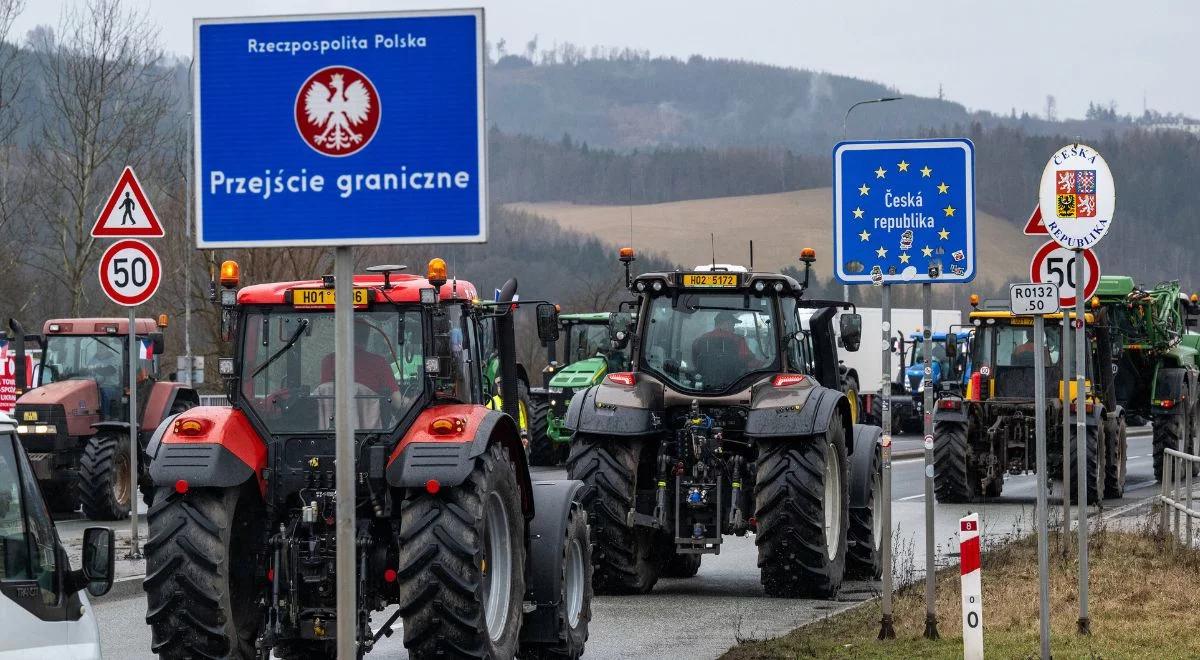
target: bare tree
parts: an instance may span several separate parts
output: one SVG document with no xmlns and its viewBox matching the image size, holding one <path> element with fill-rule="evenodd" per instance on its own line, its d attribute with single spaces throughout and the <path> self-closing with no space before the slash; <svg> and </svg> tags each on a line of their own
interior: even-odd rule
<svg viewBox="0 0 1200 660">
<path fill-rule="evenodd" d="M 141 168 L 145 173 L 163 169 L 164 141 L 174 135 L 166 126 L 176 96 L 158 44 L 158 33 L 145 12 L 124 9 L 120 0 L 94 0 L 67 5 L 56 34 L 45 29 L 31 35 L 31 48 L 43 73 L 45 98 L 42 125 L 31 148 L 31 159 L 39 190 L 33 202 L 41 235 L 31 246 L 31 264 L 68 294 L 67 310 L 73 317 L 82 313 L 88 298 L 85 294 L 101 247 L 89 233 L 111 184 L 125 164 Z"/>
<path fill-rule="evenodd" d="M 18 236 L 19 211 L 23 200 L 28 199 L 23 152 L 18 148 L 16 138 L 22 119 L 19 114 L 17 102 L 27 75 L 18 47 L 8 40 L 14 21 L 24 9 L 24 0 L 0 0 L 0 236 Z M 31 292 L 22 280 L 20 264 L 21 250 L 0 250 L 0 272 L 7 273 L 0 287 L 0 299 L 6 307 L 19 313 L 31 299 Z"/>
</svg>

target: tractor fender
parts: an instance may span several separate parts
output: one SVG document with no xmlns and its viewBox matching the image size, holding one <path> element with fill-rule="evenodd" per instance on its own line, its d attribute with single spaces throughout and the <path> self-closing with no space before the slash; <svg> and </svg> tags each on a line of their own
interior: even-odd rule
<svg viewBox="0 0 1200 660">
<path fill-rule="evenodd" d="M 1163 400 L 1171 400 L 1177 404 L 1181 396 L 1185 385 L 1191 386 L 1190 392 L 1193 397 L 1197 396 L 1195 389 L 1195 376 L 1191 370 L 1183 368 L 1169 368 L 1165 367 L 1159 369 L 1155 380 L 1151 404 L 1154 415 L 1178 415 L 1188 413 L 1188 405 L 1173 405 L 1169 409 L 1156 403 Z"/>
<path fill-rule="evenodd" d="M 851 456 L 850 475 L 850 507 L 863 507 L 868 506 L 874 471 L 874 459 L 880 454 L 882 430 L 879 426 L 857 424 L 853 425 L 853 444 L 854 450 Z"/>
<path fill-rule="evenodd" d="M 265 483 L 262 478 L 267 459 L 267 448 L 243 411 L 234 408 L 205 406 L 190 409 L 185 413 L 168 417 L 156 429 L 147 447 L 147 453 L 150 458 L 150 477 L 156 486 L 172 486 L 182 479 L 191 486 L 224 488 L 240 485 L 252 478 L 256 478 L 261 492 L 265 492 Z M 192 420 L 200 422 L 200 431 L 184 436 L 178 432 L 179 423 Z"/>
<path fill-rule="evenodd" d="M 194 406 L 199 404 L 199 398 L 196 392 L 180 383 L 159 381 L 153 384 L 146 403 L 142 410 L 141 432 L 151 432 L 158 428 L 162 420 L 168 415 L 177 401 L 190 401 Z"/>
<path fill-rule="evenodd" d="M 661 431 L 661 416 L 654 413 L 659 407 L 652 392 L 646 391 L 655 386 L 654 383 L 639 380 L 633 389 L 602 383 L 574 393 L 564 418 L 563 426 L 571 432 L 594 433 L 615 436 L 645 436 Z M 661 401 L 661 392 L 657 399 Z"/>
<path fill-rule="evenodd" d="M 528 529 L 530 542 L 527 557 L 527 591 L 525 599 L 537 607 L 525 615 L 520 634 L 521 642 L 557 642 L 559 637 L 558 609 L 562 592 L 562 565 L 567 524 L 572 510 L 581 507 L 584 485 L 581 481 L 561 479 L 557 480 L 538 480 L 533 482 L 533 497 L 537 513 L 530 522 Z"/>
<path fill-rule="evenodd" d="M 968 415 L 967 402 L 960 397 L 954 396 L 947 396 L 939 399 L 938 401 L 945 400 L 952 400 L 957 402 L 958 406 L 954 409 L 944 409 L 940 404 L 935 404 L 934 408 L 933 421 L 935 425 L 940 422 L 967 424 L 969 422 Z"/>
<path fill-rule="evenodd" d="M 474 404 L 443 404 L 429 407 L 419 414 L 390 455 L 385 473 L 388 484 L 396 488 L 424 488 L 432 479 L 442 487 L 455 487 L 462 484 L 474 469 L 474 459 L 484 453 L 492 442 L 500 443 L 507 451 L 515 469 L 525 516 L 533 516 L 534 508 L 527 458 L 516 423 L 507 414 Z M 455 432 L 436 436 L 431 430 L 433 422 L 439 419 L 449 419 L 455 422 Z"/>
<path fill-rule="evenodd" d="M 812 386 L 809 394 L 803 404 L 774 407 L 761 407 L 752 409 L 748 415 L 745 430 L 745 435 L 754 438 L 791 437 L 801 436 L 805 437 L 821 434 L 826 432 L 835 411 L 840 411 L 845 428 L 847 441 L 847 451 L 853 453 L 852 426 L 848 401 L 841 391 L 820 386 Z"/>
</svg>

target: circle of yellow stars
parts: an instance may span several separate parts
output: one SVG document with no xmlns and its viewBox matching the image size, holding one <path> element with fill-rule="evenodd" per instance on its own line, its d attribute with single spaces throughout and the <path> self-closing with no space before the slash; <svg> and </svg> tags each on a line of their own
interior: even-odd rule
<svg viewBox="0 0 1200 660">
<path fill-rule="evenodd" d="M 918 170 L 923 178 L 932 178 L 933 170 L 927 164 Z M 912 164 L 902 160 L 895 165 L 898 172 L 908 172 Z M 942 210 L 945 217 L 954 217 L 957 209 L 948 203 Z M 872 188 L 865 182 L 859 186 L 858 190 L 860 197 L 869 195 Z M 881 164 L 874 172 L 877 179 L 885 179 L 888 172 Z M 943 181 L 936 186 L 939 195 L 948 194 L 950 186 Z M 950 232 L 943 226 L 938 232 L 938 240 L 949 240 Z M 901 251 L 898 257 L 901 264 L 909 264 L 911 257 L 907 252 Z M 927 245 L 920 249 L 923 257 L 928 258 L 932 256 L 934 249 Z M 852 212 L 855 219 L 861 219 L 864 215 L 864 211 L 859 204 Z M 870 241 L 871 233 L 864 229 L 859 234 L 860 241 L 865 242 Z M 882 246 L 874 251 L 879 258 L 886 258 L 888 250 Z"/>
</svg>

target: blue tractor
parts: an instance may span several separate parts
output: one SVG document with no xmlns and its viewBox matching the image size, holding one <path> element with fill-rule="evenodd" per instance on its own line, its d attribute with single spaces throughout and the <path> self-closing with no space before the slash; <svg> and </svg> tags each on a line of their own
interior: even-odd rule
<svg viewBox="0 0 1200 660">
<path fill-rule="evenodd" d="M 923 430 L 922 418 L 923 406 L 924 340 L 920 333 L 911 333 L 905 341 L 901 335 L 895 343 L 903 365 L 891 382 L 891 388 L 887 396 L 891 406 L 893 433 L 919 433 Z M 931 339 L 932 352 L 931 380 L 935 389 L 935 396 L 948 386 L 962 388 L 969 373 L 969 351 L 965 349 L 969 344 L 971 333 L 965 330 L 954 332 L 960 347 L 956 358 L 948 358 L 945 349 L 947 332 L 933 332 Z M 869 412 L 865 424 L 882 424 L 882 397 L 877 394 L 866 394 L 866 408 Z M 953 382 L 949 379 L 943 381 L 943 376 L 951 377 Z"/>
</svg>

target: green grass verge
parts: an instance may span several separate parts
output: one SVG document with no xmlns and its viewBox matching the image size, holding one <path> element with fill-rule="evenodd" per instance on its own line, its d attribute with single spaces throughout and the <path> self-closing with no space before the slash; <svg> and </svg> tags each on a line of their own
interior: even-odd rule
<svg viewBox="0 0 1200 660">
<path fill-rule="evenodd" d="M 1068 538 L 1072 556 L 1062 558 L 1059 534 L 1050 534 L 1052 655 L 1056 658 L 1200 658 L 1200 550 L 1173 549 L 1169 541 L 1142 534 L 1101 530 L 1093 534 L 1089 556 L 1091 636 L 1078 636 L 1077 563 L 1074 557 L 1074 534 Z M 924 640 L 924 582 L 907 586 L 894 597 L 895 640 L 877 641 L 881 611 L 878 600 L 772 640 L 745 642 L 722 656 L 727 660 L 790 658 L 961 658 L 963 649 L 958 566 L 939 572 L 937 613 L 941 640 Z M 988 658 L 1037 658 L 1040 650 L 1036 539 L 1029 537 L 985 553 L 982 566 L 985 653 Z"/>
</svg>

